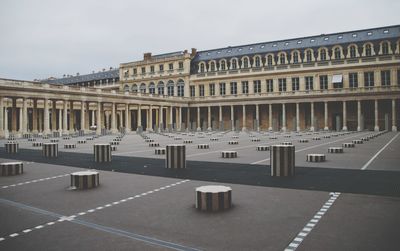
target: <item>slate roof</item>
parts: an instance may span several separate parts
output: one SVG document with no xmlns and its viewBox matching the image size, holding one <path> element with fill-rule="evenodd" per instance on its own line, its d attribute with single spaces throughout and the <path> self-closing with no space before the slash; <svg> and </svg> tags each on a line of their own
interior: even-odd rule
<svg viewBox="0 0 400 251">
<path fill-rule="evenodd" d="M 93 73 L 84 75 L 74 76 L 62 78 L 47 80 L 42 80 L 41 82 L 52 84 L 71 84 L 76 83 L 87 82 L 96 80 L 107 79 L 119 78 L 119 68 L 114 69 L 95 73 Z"/>
<path fill-rule="evenodd" d="M 196 62 L 224 58 L 237 57 L 254 54 L 266 54 L 270 52 L 284 51 L 289 50 L 310 48 L 314 47 L 329 46 L 340 44 L 357 43 L 367 41 L 390 39 L 395 39 L 400 37 L 400 25 L 390 26 L 352 31 L 337 33 L 327 34 L 283 40 L 260 43 L 222 48 L 202 51 L 198 51 L 192 62 Z"/>
</svg>

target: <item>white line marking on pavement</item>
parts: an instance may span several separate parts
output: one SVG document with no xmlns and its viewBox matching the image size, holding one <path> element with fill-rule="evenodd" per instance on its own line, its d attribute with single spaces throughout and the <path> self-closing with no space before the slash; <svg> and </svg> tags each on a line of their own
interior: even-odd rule
<svg viewBox="0 0 400 251">
<path fill-rule="evenodd" d="M 400 133 L 396 134 L 396 136 L 392 138 L 389 142 L 378 151 L 369 161 L 365 164 L 364 165 L 361 169 L 361 170 L 365 170 L 374 160 L 384 149 L 386 149 L 387 146 L 396 139 L 399 135 L 399 134 Z"/>
<path fill-rule="evenodd" d="M 67 176 L 71 175 L 69 174 L 63 174 L 65 175 L 61 175 L 49 177 L 35 180 L 25 181 L 27 182 L 22 182 L 15 184 L 3 186 L 0 188 L 5 189 L 10 187 L 14 187 L 28 184 L 33 183 L 39 182 L 42 181 L 54 179 Z"/>
</svg>

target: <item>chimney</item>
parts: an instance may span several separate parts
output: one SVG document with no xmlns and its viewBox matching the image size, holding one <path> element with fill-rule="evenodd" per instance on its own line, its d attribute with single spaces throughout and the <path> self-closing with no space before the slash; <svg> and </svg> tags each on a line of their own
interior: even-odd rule
<svg viewBox="0 0 400 251">
<path fill-rule="evenodd" d="M 148 60 L 151 59 L 152 53 L 150 52 L 146 53 L 144 53 L 144 60 Z"/>
<path fill-rule="evenodd" d="M 103 68 L 102 70 L 104 73 L 105 69 L 105 68 Z"/>
<path fill-rule="evenodd" d="M 197 51 L 197 49 L 195 48 L 191 48 L 191 57 L 194 57 L 196 55 Z"/>
<path fill-rule="evenodd" d="M 66 74 L 63 74 L 63 78 L 67 77 L 66 76 Z"/>
<path fill-rule="evenodd" d="M 81 74 L 78 72 L 77 71 L 76 76 L 79 76 Z"/>
<path fill-rule="evenodd" d="M 110 67 L 109 70 L 112 70 L 113 68 L 114 67 Z"/>
</svg>

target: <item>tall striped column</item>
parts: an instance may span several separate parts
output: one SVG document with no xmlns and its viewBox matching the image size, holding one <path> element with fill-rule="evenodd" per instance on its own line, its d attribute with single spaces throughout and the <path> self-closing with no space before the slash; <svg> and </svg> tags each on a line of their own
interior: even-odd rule
<svg viewBox="0 0 400 251">
<path fill-rule="evenodd" d="M 291 145 L 272 145 L 270 148 L 270 160 L 271 172 L 271 176 L 294 176 L 295 172 L 295 146 Z"/>
<path fill-rule="evenodd" d="M 186 152 L 185 145 L 181 144 L 171 144 L 166 146 L 166 158 L 165 167 L 169 169 L 185 169 L 186 167 Z"/>
<path fill-rule="evenodd" d="M 111 162 L 112 159 L 111 154 L 111 145 L 106 143 L 100 143 L 94 145 L 94 161 L 97 162 Z"/>
</svg>

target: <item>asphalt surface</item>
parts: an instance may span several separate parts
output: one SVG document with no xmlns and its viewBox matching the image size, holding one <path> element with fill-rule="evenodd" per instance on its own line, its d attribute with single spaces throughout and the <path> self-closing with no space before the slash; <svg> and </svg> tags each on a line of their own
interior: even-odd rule
<svg viewBox="0 0 400 251">
<path fill-rule="evenodd" d="M 0 177 L 0 250 L 152 250 L 284 250 L 295 246 L 299 250 L 398 250 L 396 234 L 400 220 L 398 214 L 400 207 L 400 171 L 399 160 L 400 138 L 397 133 L 388 132 L 351 149 L 344 148 L 344 154 L 328 154 L 327 149 L 375 132 L 363 132 L 334 136 L 336 132 L 308 134 L 253 133 L 261 142 L 252 142 L 249 133 L 214 133 L 210 134 L 178 135 L 184 139 L 193 139 L 193 143 L 187 145 L 187 169 L 174 171 L 164 168 L 164 156 L 154 155 L 154 149 L 137 134 L 126 135 L 113 153 L 113 161 L 107 164 L 93 163 L 93 143 L 112 141 L 115 135 L 104 136 L 78 145 L 76 149 L 63 149 L 63 143 L 75 143 L 86 136 L 59 141 L 59 157 L 55 159 L 42 158 L 41 151 L 25 139 L 18 139 L 20 150 L 18 154 L 6 154 L 4 148 L 0 146 L 0 162 L 15 160 L 24 161 L 24 175 Z M 225 212 L 207 213 L 197 211 L 194 206 L 194 188 L 209 184 L 223 184 L 233 187 L 233 208 Z M 289 178 L 270 177 L 269 164 L 269 152 L 259 152 L 254 149 L 258 145 L 269 145 L 290 140 L 296 147 L 296 176 Z M 75 191 L 69 189 L 70 173 L 91 168 L 100 171 L 100 186 L 91 190 Z M 307 227 L 323 205 L 331 200 L 333 192 L 337 192 L 337 198 L 312 228 Z M 327 161 L 322 163 L 311 163 L 304 161 L 307 153 L 326 153 Z M 162 146 L 170 143 L 179 143 L 183 141 L 157 134 L 148 135 Z M 221 159 L 220 150 L 237 149 L 239 158 L 233 159 Z M 197 143 L 210 143 L 210 149 L 204 150 L 197 149 Z M 240 145 L 227 145 L 228 140 L 238 140 Z M 310 138 L 309 143 L 298 143 L 299 138 Z M 219 141 L 210 141 L 210 137 L 218 137 Z M 312 140 L 316 135 L 322 140 Z M 36 139 L 43 142 L 48 140 Z M 270 139 L 274 135 L 277 139 Z"/>
</svg>

